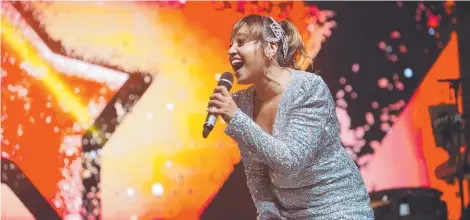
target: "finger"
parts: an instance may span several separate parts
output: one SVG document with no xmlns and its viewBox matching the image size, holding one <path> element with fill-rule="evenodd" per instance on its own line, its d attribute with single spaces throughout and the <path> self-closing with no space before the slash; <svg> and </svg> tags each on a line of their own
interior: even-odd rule
<svg viewBox="0 0 470 220">
<path fill-rule="evenodd" d="M 219 114 L 219 110 L 216 108 L 207 108 L 206 111 L 211 114 L 215 114 L 218 115 Z"/>
<path fill-rule="evenodd" d="M 222 101 L 216 100 L 212 100 L 210 101 L 209 102 L 209 106 L 214 106 L 218 108 L 222 108 L 224 104 Z"/>
<path fill-rule="evenodd" d="M 230 96 L 230 95 L 226 87 L 224 86 L 222 86 L 221 89 L 221 94 L 224 96 Z"/>
<path fill-rule="evenodd" d="M 229 96 L 230 94 L 228 92 L 227 88 L 224 86 L 219 86 L 213 91 L 216 93 L 220 93 L 224 96 Z"/>
<path fill-rule="evenodd" d="M 221 101 L 225 98 L 224 97 L 221 93 L 214 93 L 210 96 L 210 100 L 217 100 Z"/>
</svg>

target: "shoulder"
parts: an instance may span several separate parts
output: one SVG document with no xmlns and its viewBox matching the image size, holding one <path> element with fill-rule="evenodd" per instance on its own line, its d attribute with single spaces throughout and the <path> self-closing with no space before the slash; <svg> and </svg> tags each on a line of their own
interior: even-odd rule
<svg viewBox="0 0 470 220">
<path fill-rule="evenodd" d="M 293 85 L 301 94 L 298 95 L 305 96 L 309 96 L 314 95 L 323 94 L 326 92 L 330 92 L 328 87 L 327 85 L 321 76 L 316 73 L 314 73 L 303 71 L 295 70 L 291 73 L 293 73 L 293 77 L 292 81 Z"/>
</svg>

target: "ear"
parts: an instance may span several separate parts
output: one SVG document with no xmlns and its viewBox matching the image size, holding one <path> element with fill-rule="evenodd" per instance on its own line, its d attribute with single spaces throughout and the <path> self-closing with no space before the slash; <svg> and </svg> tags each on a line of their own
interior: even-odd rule
<svg viewBox="0 0 470 220">
<path fill-rule="evenodd" d="M 276 43 L 272 43 L 268 42 L 265 49 L 265 55 L 268 57 L 273 57 L 276 53 L 278 49 L 278 44 Z"/>
</svg>

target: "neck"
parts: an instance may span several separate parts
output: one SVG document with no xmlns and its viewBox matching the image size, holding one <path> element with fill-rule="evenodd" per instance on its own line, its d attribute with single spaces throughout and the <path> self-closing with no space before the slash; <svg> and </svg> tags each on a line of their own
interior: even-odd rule
<svg viewBox="0 0 470 220">
<path fill-rule="evenodd" d="M 269 100 L 283 93 L 290 79 L 290 71 L 286 69 L 276 66 L 272 66 L 267 69 L 267 73 L 259 74 L 263 76 L 255 83 L 256 93 L 257 98 L 263 101 Z"/>
</svg>

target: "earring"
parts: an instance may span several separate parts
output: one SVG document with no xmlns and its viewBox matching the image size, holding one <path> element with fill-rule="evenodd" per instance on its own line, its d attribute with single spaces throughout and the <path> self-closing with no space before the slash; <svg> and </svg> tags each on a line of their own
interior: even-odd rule
<svg viewBox="0 0 470 220">
<path fill-rule="evenodd" d="M 265 50 L 265 55 L 270 58 L 274 55 L 274 50 L 267 48 Z"/>
</svg>

